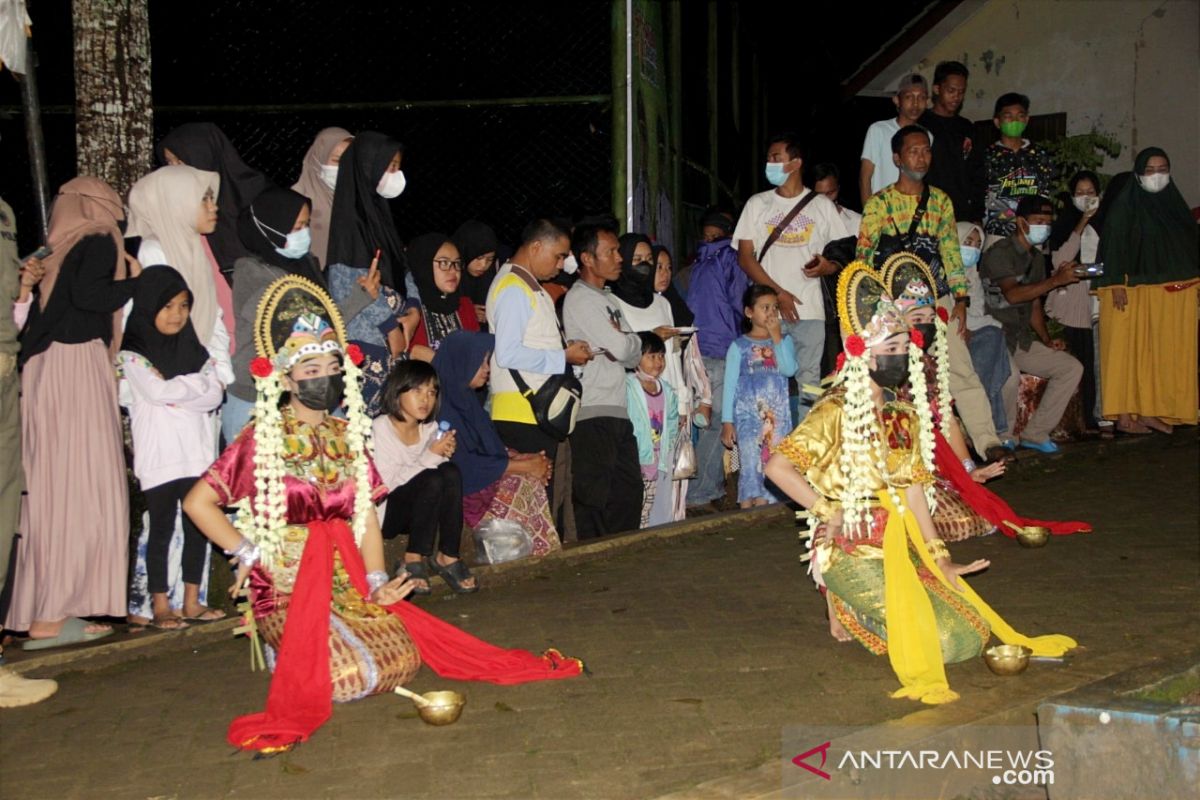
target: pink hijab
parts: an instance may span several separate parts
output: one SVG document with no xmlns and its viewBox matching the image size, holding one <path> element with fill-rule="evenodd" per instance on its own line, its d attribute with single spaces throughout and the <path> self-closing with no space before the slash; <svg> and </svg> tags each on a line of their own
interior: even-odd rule
<svg viewBox="0 0 1200 800">
<path fill-rule="evenodd" d="M 334 149 L 339 143 L 354 138 L 350 132 L 340 127 L 329 127 L 319 132 L 304 157 L 301 175 L 291 189 L 309 198 L 311 202 L 311 253 L 316 256 L 322 269 L 326 267 L 330 221 L 334 192 L 321 178 L 321 168 L 328 160 Z"/>
</svg>

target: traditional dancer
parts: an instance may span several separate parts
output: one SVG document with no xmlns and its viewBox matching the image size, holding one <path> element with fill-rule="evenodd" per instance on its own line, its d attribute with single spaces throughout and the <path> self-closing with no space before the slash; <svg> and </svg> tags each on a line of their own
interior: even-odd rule
<svg viewBox="0 0 1200 800">
<path fill-rule="evenodd" d="M 875 271 L 857 261 L 840 275 L 837 301 L 847 356 L 833 387 L 820 398 L 808 416 L 778 447 L 767 466 L 767 476 L 816 518 L 814 574 L 826 590 L 832 632 L 839 640 L 854 637 L 875 654 L 886 653 L 902 687 L 891 695 L 938 705 L 958 698 L 948 685 L 943 664 L 977 657 L 993 633 L 1004 642 L 1029 646 L 1036 655 L 1060 655 L 1077 644 L 1062 634 L 1027 638 L 1014 630 L 960 578 L 988 567 L 986 559 L 959 566 L 951 560 L 945 544 L 935 536 L 927 499 L 933 480 L 927 459 L 933 448 L 931 413 L 920 397 L 917 407 L 896 397 L 896 389 L 907 380 L 908 329 Z"/>
<path fill-rule="evenodd" d="M 240 563 L 233 591 L 238 592 L 247 578 L 258 631 L 277 654 L 266 711 L 237 718 L 226 736 L 236 748 L 275 752 L 307 739 L 331 714 L 331 700 L 345 701 L 390 690 L 412 679 L 423 661 L 442 677 L 504 684 L 578 676 L 583 664 L 551 650 L 540 656 L 521 650 L 503 650 L 479 640 L 403 601 L 415 586 L 403 571 L 390 581 L 385 571 L 381 532 L 373 504 L 387 494 L 370 458 L 370 428 L 359 384 L 361 353 L 346 345 L 344 325 L 332 301 L 315 283 L 290 275 L 269 285 L 260 304 L 254 333 L 259 356 L 250 365 L 259 391 L 254 418 L 189 493 L 184 509 L 206 536 Z M 227 522 L 222 507 L 238 506 L 238 528 Z M 348 411 L 348 422 L 331 415 L 344 401 Z"/>
<path fill-rule="evenodd" d="M 933 520 L 942 541 L 958 541 L 998 530 L 1013 539 L 1016 534 L 1012 526 L 1044 526 L 1055 534 L 1089 532 L 1093 529 L 1087 522 L 1039 520 L 1020 516 L 999 497 L 982 486 L 984 482 L 1004 472 L 1004 462 L 997 462 L 979 467 L 970 459 L 965 438 L 955 416 L 949 388 L 948 347 L 948 314 L 928 301 L 936 284 L 927 266 L 915 255 L 906 252 L 893 255 L 883 265 L 881 278 L 912 332 L 909 350 L 909 384 L 913 399 L 927 397 L 935 427 L 933 458 L 929 462 L 934 466 L 935 482 Z"/>
</svg>

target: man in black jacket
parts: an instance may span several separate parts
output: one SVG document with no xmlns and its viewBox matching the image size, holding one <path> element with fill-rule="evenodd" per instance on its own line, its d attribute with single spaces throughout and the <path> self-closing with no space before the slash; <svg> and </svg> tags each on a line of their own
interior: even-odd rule
<svg viewBox="0 0 1200 800">
<path fill-rule="evenodd" d="M 974 148 L 972 123 L 959 114 L 967 88 L 968 70 L 962 63 L 952 61 L 938 63 L 935 69 L 933 84 L 933 106 L 920 117 L 919 123 L 932 133 L 932 161 L 925 182 L 944 191 L 953 204 L 956 221 L 982 222 L 983 201 L 986 190 L 986 177 L 983 160 L 983 148 Z"/>
</svg>

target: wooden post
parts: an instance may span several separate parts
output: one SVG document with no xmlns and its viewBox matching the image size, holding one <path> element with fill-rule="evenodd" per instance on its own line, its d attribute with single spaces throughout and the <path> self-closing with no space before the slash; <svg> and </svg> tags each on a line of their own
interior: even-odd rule
<svg viewBox="0 0 1200 800">
<path fill-rule="evenodd" d="M 669 4 L 670 12 L 669 66 L 670 82 L 670 142 L 671 186 L 670 190 L 672 206 L 674 210 L 674 241 L 670 243 L 675 265 L 679 268 L 687 240 L 685 209 L 682 187 L 683 160 L 682 143 L 682 118 L 683 92 L 682 69 L 682 2 L 673 2 Z"/>
<path fill-rule="evenodd" d="M 612 211 L 624 229 L 629 212 L 627 184 L 629 176 L 627 160 L 627 132 L 629 117 L 633 112 L 627 101 L 629 77 L 627 73 L 628 44 L 627 31 L 629 17 L 627 10 L 627 0 L 613 0 L 612 23 Z"/>
<path fill-rule="evenodd" d="M 153 111 L 151 92 L 151 58 L 147 0 L 73 0 L 77 160 L 77 174 L 101 178 L 123 197 L 135 181 L 152 169 Z"/>
</svg>

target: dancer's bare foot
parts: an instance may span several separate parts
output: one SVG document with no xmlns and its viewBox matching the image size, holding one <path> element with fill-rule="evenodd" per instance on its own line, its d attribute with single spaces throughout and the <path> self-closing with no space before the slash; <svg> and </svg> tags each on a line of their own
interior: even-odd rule
<svg viewBox="0 0 1200 800">
<path fill-rule="evenodd" d="M 838 642 L 848 642 L 852 640 L 852 636 L 848 632 L 838 618 L 833 606 L 832 600 L 827 593 L 827 615 L 829 622 L 831 636 Z"/>
</svg>

